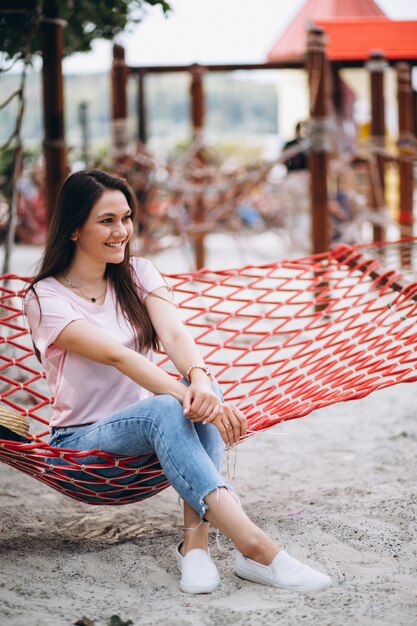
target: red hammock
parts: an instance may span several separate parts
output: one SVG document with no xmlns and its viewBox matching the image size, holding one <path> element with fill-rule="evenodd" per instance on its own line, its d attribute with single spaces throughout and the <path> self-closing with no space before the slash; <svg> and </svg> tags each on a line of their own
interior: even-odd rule
<svg viewBox="0 0 417 626">
<path fill-rule="evenodd" d="M 364 256 L 359 247 L 340 246 L 330 253 L 261 266 L 247 266 L 236 270 L 214 271 L 207 270 L 166 276 L 187 326 L 194 337 L 206 361 L 220 382 L 226 399 L 237 403 L 248 419 L 249 434 L 266 429 L 279 422 L 304 416 L 316 409 L 338 402 L 362 397 L 378 389 L 399 383 L 417 381 L 416 350 L 417 283 L 407 284 L 396 270 L 384 270 L 380 262 Z M 138 458 L 113 456 L 98 450 L 84 452 L 54 448 L 48 445 L 48 418 L 51 400 L 44 376 L 36 359 L 21 308 L 26 278 L 10 274 L 0 278 L 0 317 L 2 322 L 0 365 L 0 392 L 2 403 L 33 419 L 29 444 L 0 440 L 0 460 L 48 484 L 52 487 L 76 499 L 93 504 L 122 504 L 147 498 L 168 486 L 155 455 L 148 456 L 145 467 L 137 468 Z M 159 363 L 168 371 L 174 373 L 173 366 L 163 354 Z M 91 465 L 82 459 L 93 454 L 102 461 Z M 67 465 L 52 465 L 51 457 L 61 457 Z M 112 468 L 113 478 L 103 478 L 102 468 Z"/>
</svg>

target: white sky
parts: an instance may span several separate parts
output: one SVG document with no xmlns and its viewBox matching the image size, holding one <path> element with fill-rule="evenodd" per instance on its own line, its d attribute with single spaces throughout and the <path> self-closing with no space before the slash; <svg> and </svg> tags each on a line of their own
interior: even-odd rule
<svg viewBox="0 0 417 626">
<path fill-rule="evenodd" d="M 125 46 L 127 65 L 152 65 L 185 64 L 194 62 L 213 63 L 264 62 L 269 50 L 306 0 L 169 0 L 173 10 L 166 19 L 159 7 L 149 7 L 148 14 L 142 23 L 133 27 L 132 33 L 122 33 L 117 41 Z M 64 73 L 110 71 L 112 56 L 112 46 L 111 42 L 95 41 L 93 52 L 74 55 L 64 61 Z M 378 0 L 379 5 L 389 18 L 396 19 L 417 19 L 417 0 Z"/>
</svg>

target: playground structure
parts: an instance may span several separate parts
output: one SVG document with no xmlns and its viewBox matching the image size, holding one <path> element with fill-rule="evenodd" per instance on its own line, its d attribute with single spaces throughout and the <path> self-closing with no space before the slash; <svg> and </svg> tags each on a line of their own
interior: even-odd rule
<svg viewBox="0 0 417 626">
<path fill-rule="evenodd" d="M 279 162 L 284 162 L 291 156 L 285 152 L 274 162 L 260 164 L 246 171 L 237 171 L 230 177 L 227 192 L 222 199 L 219 189 L 224 189 L 226 183 L 220 167 L 213 176 L 213 169 L 204 152 L 204 76 L 207 72 L 301 67 L 300 61 L 246 65 L 129 67 L 125 64 L 123 47 L 115 45 L 112 71 L 113 135 L 115 163 L 123 159 L 129 149 L 127 97 L 127 82 L 130 77 L 137 81 L 137 142 L 134 147 L 141 159 L 147 138 L 146 89 L 146 75 L 154 73 L 188 71 L 190 76 L 190 112 L 193 142 L 191 148 L 173 175 L 174 182 L 168 192 L 177 195 L 193 195 L 192 200 L 188 199 L 188 217 L 183 223 L 171 221 L 173 232 L 180 230 L 195 240 L 196 268 L 204 266 L 204 232 L 213 232 L 216 220 L 219 227 L 234 232 L 238 227 L 238 203 L 265 182 L 271 169 Z M 384 75 L 388 62 L 380 52 L 373 51 L 366 64 L 369 74 L 371 109 L 371 138 L 359 149 L 359 159 L 352 155 L 350 160 L 359 162 L 366 169 L 368 182 L 366 204 L 368 208 L 366 219 L 372 224 L 373 242 L 385 239 L 385 226 L 394 222 L 387 212 L 385 197 L 385 170 L 388 163 L 395 164 L 398 170 L 398 236 L 408 237 L 413 235 L 413 163 L 416 153 L 415 131 L 416 121 L 416 110 L 411 83 L 410 64 L 402 62 L 396 65 L 397 82 L 399 139 L 396 152 L 388 150 L 385 146 Z M 350 63 L 332 67 L 326 55 L 326 35 L 322 29 L 312 26 L 307 33 L 306 59 L 310 96 L 310 119 L 307 125 L 307 138 L 298 147 L 299 151 L 307 152 L 311 182 L 307 179 L 302 184 L 305 197 L 310 195 L 312 240 L 310 252 L 317 253 L 327 250 L 331 242 L 329 209 L 331 205 L 330 180 L 334 169 L 345 169 L 349 164 L 338 155 L 335 141 L 339 79 L 337 69 Z M 288 214 L 299 210 L 282 211 L 283 198 L 274 197 L 275 209 L 265 216 L 267 227 L 278 225 L 288 229 Z M 168 211 L 153 220 L 154 226 L 170 219 Z M 152 215 L 145 202 L 141 209 L 145 214 Z M 166 194 L 163 200 L 168 207 L 170 200 Z M 275 223 L 267 220 L 274 213 Z M 211 201 L 213 196 L 218 198 L 217 204 Z M 286 192 L 283 184 L 281 196 Z M 229 202 L 223 202 L 226 194 Z"/>
<path fill-rule="evenodd" d="M 334 155 L 335 116 L 339 114 L 340 88 L 339 68 L 358 67 L 366 63 L 369 72 L 372 111 L 371 136 L 361 157 L 368 171 L 369 186 L 369 218 L 373 226 L 373 241 L 385 239 L 385 226 L 388 221 L 385 198 L 385 171 L 387 163 L 395 163 L 398 169 L 399 211 L 399 236 L 413 236 L 413 162 L 415 158 L 416 98 L 412 88 L 410 67 L 417 61 L 405 48 L 385 59 L 382 53 L 369 52 L 368 59 L 363 58 L 364 50 L 355 58 L 334 57 L 333 47 L 330 61 L 326 49 L 326 36 L 323 28 L 313 25 L 308 29 L 306 51 L 303 57 L 287 58 L 262 64 L 210 65 L 203 67 L 196 64 L 189 66 L 129 67 L 125 64 L 123 47 L 115 46 L 112 73 L 112 99 L 114 167 L 127 175 L 134 187 L 140 177 L 146 187 L 153 160 L 146 153 L 147 128 L 145 99 L 146 76 L 151 73 L 188 71 L 190 75 L 192 146 L 187 156 L 188 161 L 176 171 L 183 177 L 176 186 L 161 191 L 178 200 L 178 187 L 192 188 L 186 203 L 186 219 L 172 219 L 172 206 L 163 198 L 167 211 L 152 216 L 145 228 L 158 231 L 155 227 L 165 222 L 183 237 L 190 236 L 194 242 L 196 268 L 204 266 L 204 234 L 212 231 L 215 224 L 232 231 L 242 225 L 237 218 L 238 204 L 253 190 L 263 185 L 273 164 L 262 164 L 248 172 L 240 172 L 236 182 L 225 191 L 226 179 L 217 175 L 206 161 L 207 148 L 204 144 L 204 76 L 207 72 L 243 70 L 298 68 L 307 70 L 310 96 L 310 116 L 306 141 L 299 149 L 308 151 L 311 186 L 309 190 L 311 214 L 312 253 L 327 251 L 330 243 L 329 210 L 332 200 L 329 162 Z M 63 118 L 63 84 L 61 64 L 65 23 L 59 16 L 55 2 L 45 2 L 41 23 L 43 35 L 44 146 L 46 170 L 46 199 L 49 216 L 53 209 L 58 189 L 67 175 L 66 152 Z M 388 64 L 395 65 L 397 73 L 399 136 L 397 152 L 390 151 L 385 147 L 384 72 Z M 139 152 L 132 155 L 127 154 L 129 141 L 127 134 L 127 82 L 130 77 L 136 78 L 138 87 L 137 104 L 138 114 L 137 137 L 140 147 Z M 381 18 L 373 24 L 375 38 L 380 27 L 414 33 L 416 22 L 400 23 Z M 288 226 L 279 214 L 270 221 L 271 211 L 265 215 L 266 226 Z M 323 22 L 323 27 L 329 29 L 342 26 L 332 22 Z M 303 10 L 314 4 L 321 4 L 316 0 L 308 0 Z M 13 3 L 9 3 L 8 11 L 14 11 Z M 213 196 L 219 201 L 214 207 Z M 131 158 L 131 167 L 125 163 Z M 139 200 L 143 191 L 139 188 Z M 287 155 L 281 155 L 284 162 Z"/>
</svg>

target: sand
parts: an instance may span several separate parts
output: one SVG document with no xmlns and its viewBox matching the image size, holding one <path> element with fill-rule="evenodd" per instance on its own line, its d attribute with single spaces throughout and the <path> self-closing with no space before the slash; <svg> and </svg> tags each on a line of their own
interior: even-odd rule
<svg viewBox="0 0 417 626">
<path fill-rule="evenodd" d="M 181 594 L 174 550 L 181 537 L 181 510 L 172 488 L 142 503 L 117 507 L 84 506 L 3 464 L 0 469 L 0 502 L 1 514 L 0 623 L 10 626 L 67 626 L 86 616 L 97 626 L 107 626 L 113 614 L 138 626 L 254 625 L 363 626 L 411 626 L 417 623 L 417 565 L 416 522 L 417 430 L 415 385 L 399 385 L 374 394 L 362 400 L 336 405 L 278 426 L 239 445 L 223 471 L 239 494 L 246 513 L 295 556 L 331 574 L 334 585 L 322 592 L 307 594 L 289 593 L 240 580 L 233 572 L 233 547 L 226 537 L 220 536 L 220 549 L 216 544 L 214 531 L 210 540 L 211 552 L 223 579 L 220 588 L 208 597 Z"/>
</svg>

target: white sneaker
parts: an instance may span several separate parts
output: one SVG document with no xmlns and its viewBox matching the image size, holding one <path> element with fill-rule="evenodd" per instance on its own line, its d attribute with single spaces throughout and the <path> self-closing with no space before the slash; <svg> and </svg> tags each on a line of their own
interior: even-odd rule
<svg viewBox="0 0 417 626">
<path fill-rule="evenodd" d="M 237 552 L 235 558 L 235 573 L 241 578 L 254 582 L 293 591 L 314 591 L 323 589 L 331 584 L 331 578 L 325 574 L 313 569 L 309 566 L 303 564 L 283 550 L 281 550 L 269 566 L 263 565 L 243 556 L 240 552 Z"/>
<path fill-rule="evenodd" d="M 192 549 L 183 557 L 180 552 L 182 546 L 182 542 L 176 547 L 176 554 L 178 567 L 181 574 L 180 588 L 183 592 L 192 594 L 207 593 L 213 592 L 220 585 L 220 578 L 216 566 L 212 560 L 209 553 L 201 549 Z"/>
</svg>

